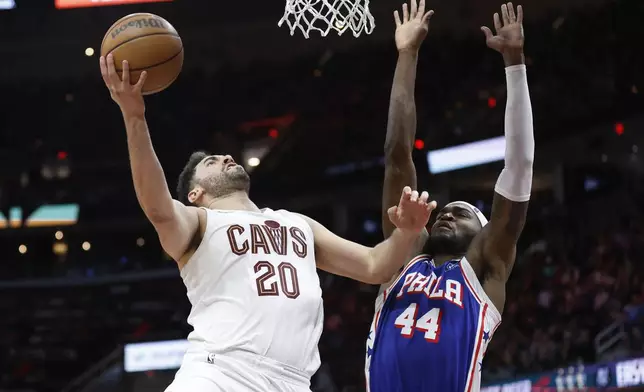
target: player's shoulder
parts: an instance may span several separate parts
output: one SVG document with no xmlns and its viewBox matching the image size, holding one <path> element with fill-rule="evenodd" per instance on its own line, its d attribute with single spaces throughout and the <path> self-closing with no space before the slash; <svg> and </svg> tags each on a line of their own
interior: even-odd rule
<svg viewBox="0 0 644 392">
<path fill-rule="evenodd" d="M 293 217 L 297 217 L 300 215 L 298 214 L 285 209 L 280 209 L 274 210 L 270 208 L 266 207 L 262 208 L 261 207 L 261 212 L 266 215 L 271 216 L 271 215 L 281 217 L 292 219 Z"/>
<path fill-rule="evenodd" d="M 285 220 L 292 224 L 299 226 L 303 226 L 310 229 L 310 218 L 304 215 L 284 209 L 273 210 L 269 208 L 262 208 L 261 210 L 265 215 L 269 216 L 273 216 L 280 219 Z"/>
<path fill-rule="evenodd" d="M 420 253 L 415 256 L 411 258 L 410 259 L 405 265 L 402 270 L 407 270 L 412 266 L 422 262 L 425 262 L 433 265 L 433 260 L 431 255 L 424 253 Z"/>
<path fill-rule="evenodd" d="M 425 263 L 432 263 L 432 259 L 430 255 L 423 253 L 421 253 L 410 259 L 387 283 L 381 285 L 379 291 L 379 295 L 385 291 L 391 288 L 405 275 L 416 265 L 421 262 Z"/>
</svg>

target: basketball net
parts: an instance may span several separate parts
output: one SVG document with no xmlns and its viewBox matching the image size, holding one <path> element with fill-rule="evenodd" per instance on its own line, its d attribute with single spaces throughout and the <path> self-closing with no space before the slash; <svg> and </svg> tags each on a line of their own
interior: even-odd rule
<svg viewBox="0 0 644 392">
<path fill-rule="evenodd" d="M 353 33 L 354 37 L 358 37 L 363 31 L 369 35 L 375 27 L 374 19 L 369 10 L 369 0 L 286 0 L 285 12 L 277 26 L 281 26 L 285 21 L 288 26 L 292 36 L 298 27 L 307 40 L 311 31 L 318 31 L 323 37 L 327 35 L 331 29 L 336 30 L 339 36 L 350 29 Z"/>
</svg>

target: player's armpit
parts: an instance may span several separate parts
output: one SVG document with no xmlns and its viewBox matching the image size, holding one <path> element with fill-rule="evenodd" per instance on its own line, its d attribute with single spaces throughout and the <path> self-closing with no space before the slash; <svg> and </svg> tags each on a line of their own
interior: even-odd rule
<svg viewBox="0 0 644 392">
<path fill-rule="evenodd" d="M 383 284 L 390 280 L 391 278 L 407 260 L 408 255 L 418 235 L 411 236 L 400 230 L 395 230 L 390 238 L 373 248 L 367 247 L 341 238 L 313 219 L 300 215 L 311 226 L 314 236 L 317 267 L 327 272 L 346 277 L 368 284 Z"/>
<path fill-rule="evenodd" d="M 521 202 L 512 201 L 495 192 L 494 197 L 490 222 L 484 228 L 474 241 L 468 252 L 467 259 L 471 261 L 473 265 L 477 265 L 489 274 L 504 282 L 509 278 L 516 258 L 516 247 L 526 221 L 529 201 Z"/>
<path fill-rule="evenodd" d="M 162 246 L 166 253 L 181 265 L 187 261 L 186 255 L 191 254 L 191 250 L 198 245 L 200 238 L 200 226 L 205 227 L 205 220 L 207 219 L 205 211 L 195 207 L 186 206 L 177 200 L 173 200 L 173 204 L 172 213 L 167 215 L 166 219 L 152 222 L 157 232 Z"/>
</svg>

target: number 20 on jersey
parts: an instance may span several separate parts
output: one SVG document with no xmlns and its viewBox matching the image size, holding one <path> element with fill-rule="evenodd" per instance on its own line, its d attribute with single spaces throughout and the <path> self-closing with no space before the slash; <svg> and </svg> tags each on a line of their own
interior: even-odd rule
<svg viewBox="0 0 644 392">
<path fill-rule="evenodd" d="M 257 296 L 279 296 L 281 294 L 290 299 L 295 299 L 299 297 L 300 293 L 298 277 L 296 268 L 291 264 L 287 262 L 283 262 L 279 264 L 276 271 L 275 267 L 267 261 L 259 261 L 254 266 L 254 273 L 259 274 L 256 278 Z"/>
</svg>

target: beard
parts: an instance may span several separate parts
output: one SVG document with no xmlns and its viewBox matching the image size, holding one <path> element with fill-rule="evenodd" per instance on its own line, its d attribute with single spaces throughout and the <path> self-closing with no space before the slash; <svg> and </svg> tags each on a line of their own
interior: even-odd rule
<svg viewBox="0 0 644 392">
<path fill-rule="evenodd" d="M 457 235 L 452 232 L 438 232 L 434 231 L 429 237 L 424 247 L 423 252 L 434 257 L 441 255 L 451 255 L 456 256 L 461 255 L 465 255 L 475 235 Z"/>
<path fill-rule="evenodd" d="M 202 179 L 198 185 L 201 185 L 208 194 L 215 198 L 219 198 L 227 196 L 235 192 L 242 191 L 248 193 L 250 188 L 250 178 L 247 172 L 243 168 L 242 166 L 237 166 L 232 169 L 222 172 L 224 173 L 214 174 Z"/>
</svg>

